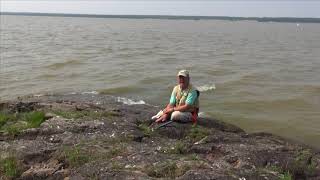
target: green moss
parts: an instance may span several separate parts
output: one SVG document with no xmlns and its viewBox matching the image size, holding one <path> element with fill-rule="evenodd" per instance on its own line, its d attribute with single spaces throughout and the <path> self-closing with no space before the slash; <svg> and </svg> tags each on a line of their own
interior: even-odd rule
<svg viewBox="0 0 320 180">
<path fill-rule="evenodd" d="M 92 142 L 88 142 L 90 143 L 81 143 L 77 145 L 70 147 L 64 147 L 62 152 L 62 156 L 59 157 L 63 159 L 72 167 L 79 167 L 87 163 L 94 161 L 104 161 L 109 160 L 126 152 L 126 144 L 121 143 L 117 144 L 113 144 L 107 147 L 101 148 L 97 148 L 97 144 L 93 145 Z"/>
<path fill-rule="evenodd" d="M 152 130 L 153 129 L 149 128 L 150 127 L 145 124 L 141 124 L 137 127 L 143 132 L 144 136 L 149 136 L 147 137 L 151 136 L 152 132 Z"/>
<path fill-rule="evenodd" d="M 117 117 L 121 115 L 117 112 L 111 111 L 85 111 L 87 110 L 81 111 L 77 111 L 69 110 L 71 111 L 59 110 L 54 110 L 53 113 L 59 116 L 63 117 L 67 119 L 77 119 L 85 117 L 98 118 L 96 119 L 104 117 L 110 118 L 115 117 Z"/>
<path fill-rule="evenodd" d="M 19 176 L 21 172 L 19 169 L 18 165 L 18 161 L 17 160 L 14 156 L 11 156 L 4 159 L 0 160 L 0 172 L 4 174 L 5 177 L 10 178 L 14 178 Z"/>
<path fill-rule="evenodd" d="M 187 136 L 187 138 L 189 138 L 194 141 L 198 141 L 209 135 L 209 130 L 205 128 L 195 125 L 193 125 L 191 129 L 190 130 L 190 131 Z"/>
<path fill-rule="evenodd" d="M 85 116 L 83 112 L 81 111 L 70 111 L 58 110 L 54 110 L 53 113 L 64 118 L 69 119 L 77 119 L 82 117 Z"/>
</svg>

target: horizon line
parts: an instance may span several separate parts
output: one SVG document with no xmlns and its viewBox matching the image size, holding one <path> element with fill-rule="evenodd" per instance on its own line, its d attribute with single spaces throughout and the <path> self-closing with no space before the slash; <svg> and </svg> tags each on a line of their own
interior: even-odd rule
<svg viewBox="0 0 320 180">
<path fill-rule="evenodd" d="M 69 13 L 54 13 L 32 12 L 1 12 L 0 10 L 0 15 L 9 15 L 32 16 L 42 16 L 65 17 L 77 17 L 100 18 L 116 18 L 139 19 L 156 19 L 189 20 L 229 20 L 233 21 L 250 20 L 261 22 L 276 22 L 307 23 L 320 23 L 320 18 L 318 17 L 262 17 L 256 17 L 234 16 L 202 16 L 194 15 L 196 16 L 190 15 L 144 15 L 122 14 L 118 14 L 120 15 L 112 14 L 91 14 Z"/>
</svg>

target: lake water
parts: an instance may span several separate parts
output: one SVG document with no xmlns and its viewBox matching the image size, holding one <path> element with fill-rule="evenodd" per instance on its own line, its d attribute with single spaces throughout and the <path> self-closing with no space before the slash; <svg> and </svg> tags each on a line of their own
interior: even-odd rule
<svg viewBox="0 0 320 180">
<path fill-rule="evenodd" d="M 19 96 L 34 94 L 83 92 L 98 92 L 115 96 L 124 101 L 134 103 L 145 103 L 164 106 L 168 102 L 171 91 L 176 82 L 176 72 L 181 69 L 189 69 L 191 77 L 191 82 L 202 91 L 200 99 L 202 115 L 213 117 L 235 124 L 250 132 L 264 131 L 287 137 L 320 148 L 320 24 L 272 23 L 249 21 L 189 20 L 129 19 L 58 17 L 12 16 L 1 15 L 0 58 L 0 101 L 15 99 Z"/>
</svg>

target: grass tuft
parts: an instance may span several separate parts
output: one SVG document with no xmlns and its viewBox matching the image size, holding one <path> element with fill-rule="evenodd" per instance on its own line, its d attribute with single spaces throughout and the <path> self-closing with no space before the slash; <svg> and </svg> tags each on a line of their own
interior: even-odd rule
<svg viewBox="0 0 320 180">
<path fill-rule="evenodd" d="M 4 112 L 0 112 L 0 130 L 2 127 L 3 126 L 8 122 L 11 121 L 16 120 L 16 117 L 12 114 L 11 114 Z"/>
<path fill-rule="evenodd" d="M 169 179 L 167 178 L 174 179 L 182 175 L 186 172 L 191 169 L 191 166 L 187 164 L 184 164 L 179 167 L 176 162 L 172 161 L 169 161 L 157 164 L 156 164 L 149 166 L 148 167 L 145 171 L 149 176 L 158 178 L 162 178 Z"/>
<path fill-rule="evenodd" d="M 187 137 L 193 140 L 194 141 L 198 141 L 209 135 L 209 130 L 205 128 L 195 125 L 193 125 L 188 134 Z"/>
<path fill-rule="evenodd" d="M 280 180 L 292 180 L 293 178 L 289 171 L 288 171 L 284 172 L 284 173 L 280 175 Z"/>
<path fill-rule="evenodd" d="M 31 112 L 22 113 L 10 114 L 1 112 L 0 115 L 0 131 L 5 132 L 6 132 L 10 135 L 15 136 L 19 134 L 22 131 L 29 128 L 36 128 L 40 126 L 45 120 L 45 116 L 44 112 L 37 111 L 33 111 Z"/>
<path fill-rule="evenodd" d="M 80 146 L 73 146 L 75 147 L 71 147 L 65 148 L 64 153 L 64 155 L 67 161 L 71 167 L 78 167 L 88 162 L 89 162 L 90 158 L 88 154 L 87 154 L 82 150 Z"/>
<path fill-rule="evenodd" d="M 175 154 L 183 154 L 187 152 L 187 147 L 185 143 L 181 141 L 177 141 L 174 146 L 170 149 L 169 148 L 168 153 Z"/>
<path fill-rule="evenodd" d="M 265 167 L 269 170 L 279 173 L 279 179 L 282 180 L 291 180 L 293 179 L 291 173 L 288 171 L 283 170 L 282 168 L 278 166 L 273 165 L 271 166 L 270 166 Z"/>
<path fill-rule="evenodd" d="M 146 171 L 148 172 L 146 172 L 149 176 L 159 178 L 175 178 L 176 176 L 176 171 L 178 167 L 177 166 L 175 162 L 165 162 L 160 164 L 159 164 L 152 166 L 150 166 Z"/>
<path fill-rule="evenodd" d="M 114 171 L 118 171 L 124 169 L 124 166 L 118 162 L 116 161 L 112 161 L 111 164 L 111 169 Z"/>
<path fill-rule="evenodd" d="M 298 172 L 298 174 L 304 174 L 308 176 L 313 176 L 316 172 L 316 166 L 315 162 L 312 162 L 312 153 L 310 150 L 306 149 L 299 151 L 297 155 L 295 157 L 295 161 L 293 162 L 293 166 L 291 170 L 294 172 Z"/>
<path fill-rule="evenodd" d="M 16 158 L 17 157 L 11 156 L 6 158 L 5 158 L 2 160 L 0 160 L 0 172 L 2 175 L 3 173 L 5 177 L 10 178 L 8 179 L 14 178 L 20 175 L 20 171 L 18 167 L 18 162 Z"/>
<path fill-rule="evenodd" d="M 45 116 L 44 112 L 40 112 L 36 111 L 34 112 L 30 112 L 26 114 L 25 115 L 25 119 L 28 124 L 28 128 L 36 128 L 40 126 L 45 120 Z"/>
</svg>

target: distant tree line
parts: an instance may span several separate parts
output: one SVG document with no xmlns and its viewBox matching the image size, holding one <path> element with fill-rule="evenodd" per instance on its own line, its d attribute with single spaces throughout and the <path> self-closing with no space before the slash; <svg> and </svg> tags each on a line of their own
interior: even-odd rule
<svg viewBox="0 0 320 180">
<path fill-rule="evenodd" d="M 249 20 L 247 21 L 269 22 L 279 22 L 300 23 L 320 23 L 320 18 L 307 18 L 285 17 L 240 17 L 218 16 L 179 16 L 157 15 L 106 15 L 84 14 L 72 14 L 50 13 L 37 13 L 17 12 L 0 12 L 0 15 L 10 15 L 31 16 L 45 16 L 66 17 L 75 17 L 108 18 L 119 18 L 140 19 L 159 19 L 190 20 L 219 20 L 238 21 Z"/>
</svg>

